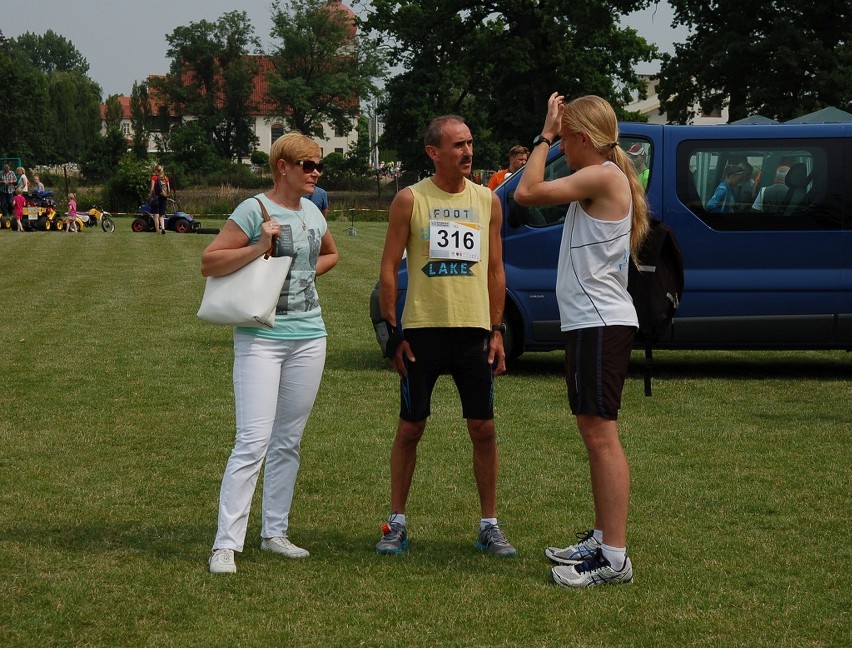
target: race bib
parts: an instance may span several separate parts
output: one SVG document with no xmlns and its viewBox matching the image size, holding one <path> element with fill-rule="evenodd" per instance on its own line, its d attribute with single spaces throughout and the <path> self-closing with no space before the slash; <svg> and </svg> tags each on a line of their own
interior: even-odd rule
<svg viewBox="0 0 852 648">
<path fill-rule="evenodd" d="M 430 225 L 430 243 L 429 254 L 430 258 L 463 260 L 476 262 L 480 262 L 480 238 L 481 232 L 477 223 L 438 220 L 431 220 Z"/>
</svg>

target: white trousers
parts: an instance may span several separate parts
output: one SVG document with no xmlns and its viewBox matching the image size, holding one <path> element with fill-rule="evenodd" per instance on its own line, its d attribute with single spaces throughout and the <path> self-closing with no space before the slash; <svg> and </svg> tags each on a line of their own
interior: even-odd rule
<svg viewBox="0 0 852 648">
<path fill-rule="evenodd" d="M 264 459 L 266 463 L 263 484 L 261 537 L 267 538 L 287 535 L 289 513 L 300 463 L 300 442 L 318 391 L 326 357 L 326 338 L 287 341 L 266 339 L 234 333 L 234 384 L 236 419 L 236 440 L 223 476 L 220 492 L 217 535 L 212 549 L 227 548 L 242 551 L 245 539 L 252 498 Z"/>
</svg>

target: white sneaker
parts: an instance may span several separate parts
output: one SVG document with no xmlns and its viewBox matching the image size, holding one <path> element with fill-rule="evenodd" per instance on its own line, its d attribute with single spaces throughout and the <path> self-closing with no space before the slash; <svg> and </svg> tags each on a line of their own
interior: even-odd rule
<svg viewBox="0 0 852 648">
<path fill-rule="evenodd" d="M 260 548 L 264 551 L 268 551 L 286 556 L 286 557 L 295 559 L 309 557 L 310 553 L 305 549 L 299 547 L 294 544 L 285 536 L 281 536 L 262 540 Z"/>
<path fill-rule="evenodd" d="M 554 547 L 548 547 L 545 551 L 545 556 L 552 562 L 564 565 L 576 565 L 592 557 L 601 546 L 601 543 L 594 538 L 592 529 L 588 531 L 577 533 L 577 543 L 564 548 Z"/>
<path fill-rule="evenodd" d="M 577 565 L 557 565 L 551 569 L 551 579 L 558 585 L 564 587 L 573 587 L 582 588 L 603 585 L 624 584 L 631 583 L 633 579 L 632 563 L 628 556 L 620 570 L 615 570 L 603 555 L 599 548 L 594 556 Z"/>
<path fill-rule="evenodd" d="M 209 569 L 212 574 L 219 574 L 236 573 L 237 569 L 235 564 L 234 553 L 232 549 L 223 548 L 213 550 L 209 561 Z"/>
</svg>

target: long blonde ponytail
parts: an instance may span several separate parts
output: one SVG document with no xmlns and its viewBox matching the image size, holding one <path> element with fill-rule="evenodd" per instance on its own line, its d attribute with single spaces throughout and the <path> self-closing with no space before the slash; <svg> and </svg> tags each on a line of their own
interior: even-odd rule
<svg viewBox="0 0 852 648">
<path fill-rule="evenodd" d="M 597 150 L 618 166 L 628 179 L 632 198 L 633 210 L 630 243 L 631 255 L 636 263 L 638 252 L 650 229 L 648 205 L 645 192 L 627 155 L 618 144 L 619 135 L 617 118 L 609 102 L 599 96 L 587 95 L 578 98 L 566 104 L 562 120 L 572 131 L 586 133 Z"/>
</svg>

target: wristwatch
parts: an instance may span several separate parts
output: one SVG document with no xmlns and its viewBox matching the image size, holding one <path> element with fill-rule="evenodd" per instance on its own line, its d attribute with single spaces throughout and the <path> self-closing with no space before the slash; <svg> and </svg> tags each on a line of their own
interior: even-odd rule
<svg viewBox="0 0 852 648">
<path fill-rule="evenodd" d="M 552 142 L 542 134 L 539 134 L 533 139 L 532 146 L 534 148 L 542 143 L 546 143 L 548 146 L 552 145 Z"/>
<path fill-rule="evenodd" d="M 506 334 L 507 328 L 506 323 L 502 322 L 498 324 L 492 324 L 491 329 L 492 332 L 500 332 L 502 336 Z"/>
</svg>

